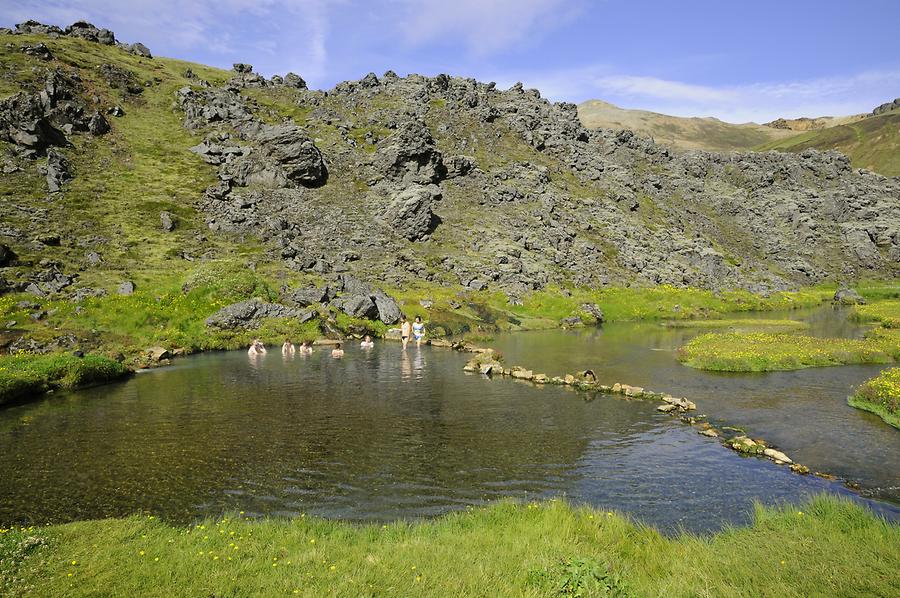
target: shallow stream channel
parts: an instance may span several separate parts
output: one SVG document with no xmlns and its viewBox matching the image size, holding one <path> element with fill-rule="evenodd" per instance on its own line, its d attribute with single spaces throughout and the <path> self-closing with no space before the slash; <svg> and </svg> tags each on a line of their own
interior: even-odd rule
<svg viewBox="0 0 900 598">
<path fill-rule="evenodd" d="M 148 513 L 178 524 L 240 510 L 249 516 L 295 516 L 301 513 L 362 522 L 429 517 L 506 497 L 530 501 L 556 497 L 622 511 L 667 532 L 683 529 L 702 533 L 749 521 L 754 501 L 772 504 L 826 492 L 848 496 L 895 520 L 900 518 L 900 433 L 876 417 L 846 405 L 852 387 L 877 374 L 881 366 L 852 366 L 757 374 L 719 374 L 688 369 L 675 360 L 675 349 L 702 330 L 665 328 L 658 323 L 629 323 L 591 329 L 503 334 L 486 344 L 501 350 L 508 365 L 522 365 L 552 376 L 591 368 L 602 383 L 622 382 L 690 398 L 715 424 L 742 427 L 753 437 L 762 437 L 814 471 L 829 472 L 861 487 L 853 493 L 842 483 L 794 473 L 767 460 L 742 457 L 675 418 L 655 411 L 658 403 L 599 394 L 592 396 L 573 389 L 463 373 L 468 356 L 447 349 L 383 343 L 368 351 L 351 347 L 343 359 L 332 359 L 324 348 L 310 356 L 285 358 L 277 350 L 253 360 L 243 352 L 209 353 L 178 360 L 173 366 L 140 373 L 123 383 L 52 395 L 40 402 L 0 409 L 0 525 L 35 524 Z M 847 322 L 844 312 L 821 309 L 784 315 L 811 322 L 810 335 L 859 336 L 863 329 Z"/>
</svg>

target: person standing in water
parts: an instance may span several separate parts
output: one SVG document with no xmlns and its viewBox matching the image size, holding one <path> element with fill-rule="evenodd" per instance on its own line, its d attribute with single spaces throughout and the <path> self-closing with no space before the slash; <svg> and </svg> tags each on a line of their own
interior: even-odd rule
<svg viewBox="0 0 900 598">
<path fill-rule="evenodd" d="M 406 349 L 409 339 L 411 335 L 412 327 L 406 316 L 402 316 L 401 327 L 400 326 L 401 334 L 401 338 L 403 349 Z"/>
<path fill-rule="evenodd" d="M 360 344 L 360 348 L 365 349 L 369 349 L 374 347 L 374 343 L 371 337 L 372 336 L 366 335 Z"/>
<path fill-rule="evenodd" d="M 417 346 L 421 346 L 422 341 L 424 340 L 425 334 L 425 326 L 420 316 L 416 316 L 415 321 L 412 326 L 412 332 Z"/>
<path fill-rule="evenodd" d="M 341 343 L 336 343 L 334 350 L 333 348 L 330 355 L 334 358 L 342 358 L 344 355 L 344 351 Z"/>
<path fill-rule="evenodd" d="M 248 350 L 248 354 L 252 356 L 266 354 L 266 349 L 262 342 L 258 339 L 254 339 L 251 344 Z"/>
<path fill-rule="evenodd" d="M 286 339 L 282 347 L 282 354 L 285 356 L 289 356 L 294 355 L 296 350 L 292 342 L 288 339 Z"/>
</svg>

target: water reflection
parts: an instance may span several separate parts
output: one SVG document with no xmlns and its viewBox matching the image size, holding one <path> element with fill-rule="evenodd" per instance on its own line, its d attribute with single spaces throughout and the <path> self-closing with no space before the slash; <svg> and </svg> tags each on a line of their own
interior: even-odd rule
<svg viewBox="0 0 900 598">
<path fill-rule="evenodd" d="M 769 503 L 823 491 L 844 492 L 840 486 L 811 477 L 801 478 L 765 461 L 744 459 L 655 411 L 653 404 L 625 401 L 599 395 L 593 400 L 567 390 L 461 373 L 466 356 L 445 350 L 378 343 L 370 352 L 349 346 L 344 360 L 331 359 L 326 348 L 294 361 L 248 357 L 244 352 L 208 354 L 181 360 L 174 367 L 143 373 L 124 383 L 55 396 L 48 400 L 0 412 L 0 525 L 125 515 L 144 509 L 178 523 L 237 509 L 255 515 L 307 513 L 358 520 L 383 520 L 434 515 L 506 496 L 530 499 L 566 494 L 571 500 L 621 509 L 668 530 L 681 525 L 698 531 L 746 521 L 754 499 Z"/>
</svg>

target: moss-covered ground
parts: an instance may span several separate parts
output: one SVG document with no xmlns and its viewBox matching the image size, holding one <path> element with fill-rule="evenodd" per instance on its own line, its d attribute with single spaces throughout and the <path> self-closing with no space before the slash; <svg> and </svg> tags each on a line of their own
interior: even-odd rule
<svg viewBox="0 0 900 598">
<path fill-rule="evenodd" d="M 580 596 L 896 596 L 900 590 L 900 528 L 845 500 L 821 496 L 801 506 L 757 507 L 750 527 L 726 529 L 707 538 L 684 534 L 670 538 L 609 511 L 572 506 L 562 501 L 522 504 L 503 502 L 426 522 L 358 525 L 305 517 L 250 522 L 238 516 L 201 522 L 190 528 L 172 527 L 149 516 L 81 522 L 43 528 L 0 530 L 0 593 L 7 595 L 55 596 L 137 595 L 144 596 Z"/>
</svg>

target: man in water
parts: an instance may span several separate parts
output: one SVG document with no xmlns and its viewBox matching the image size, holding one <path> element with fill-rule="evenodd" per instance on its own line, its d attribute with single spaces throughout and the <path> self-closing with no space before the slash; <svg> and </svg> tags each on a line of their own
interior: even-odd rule
<svg viewBox="0 0 900 598">
<path fill-rule="evenodd" d="M 258 339 L 254 339 L 251 344 L 247 354 L 253 356 L 266 354 L 266 349 L 262 342 Z"/>
<path fill-rule="evenodd" d="M 400 329 L 401 331 L 401 338 L 403 349 L 406 349 L 409 339 L 411 335 L 412 327 L 406 316 L 402 316 L 402 321 Z"/>
<path fill-rule="evenodd" d="M 282 352 L 284 356 L 290 356 L 295 354 L 295 347 L 289 339 L 286 339 L 282 347 Z"/>
<path fill-rule="evenodd" d="M 337 343 L 334 348 L 331 352 L 331 356 L 334 358 L 342 358 L 344 355 L 344 351 L 341 343 Z"/>
</svg>

